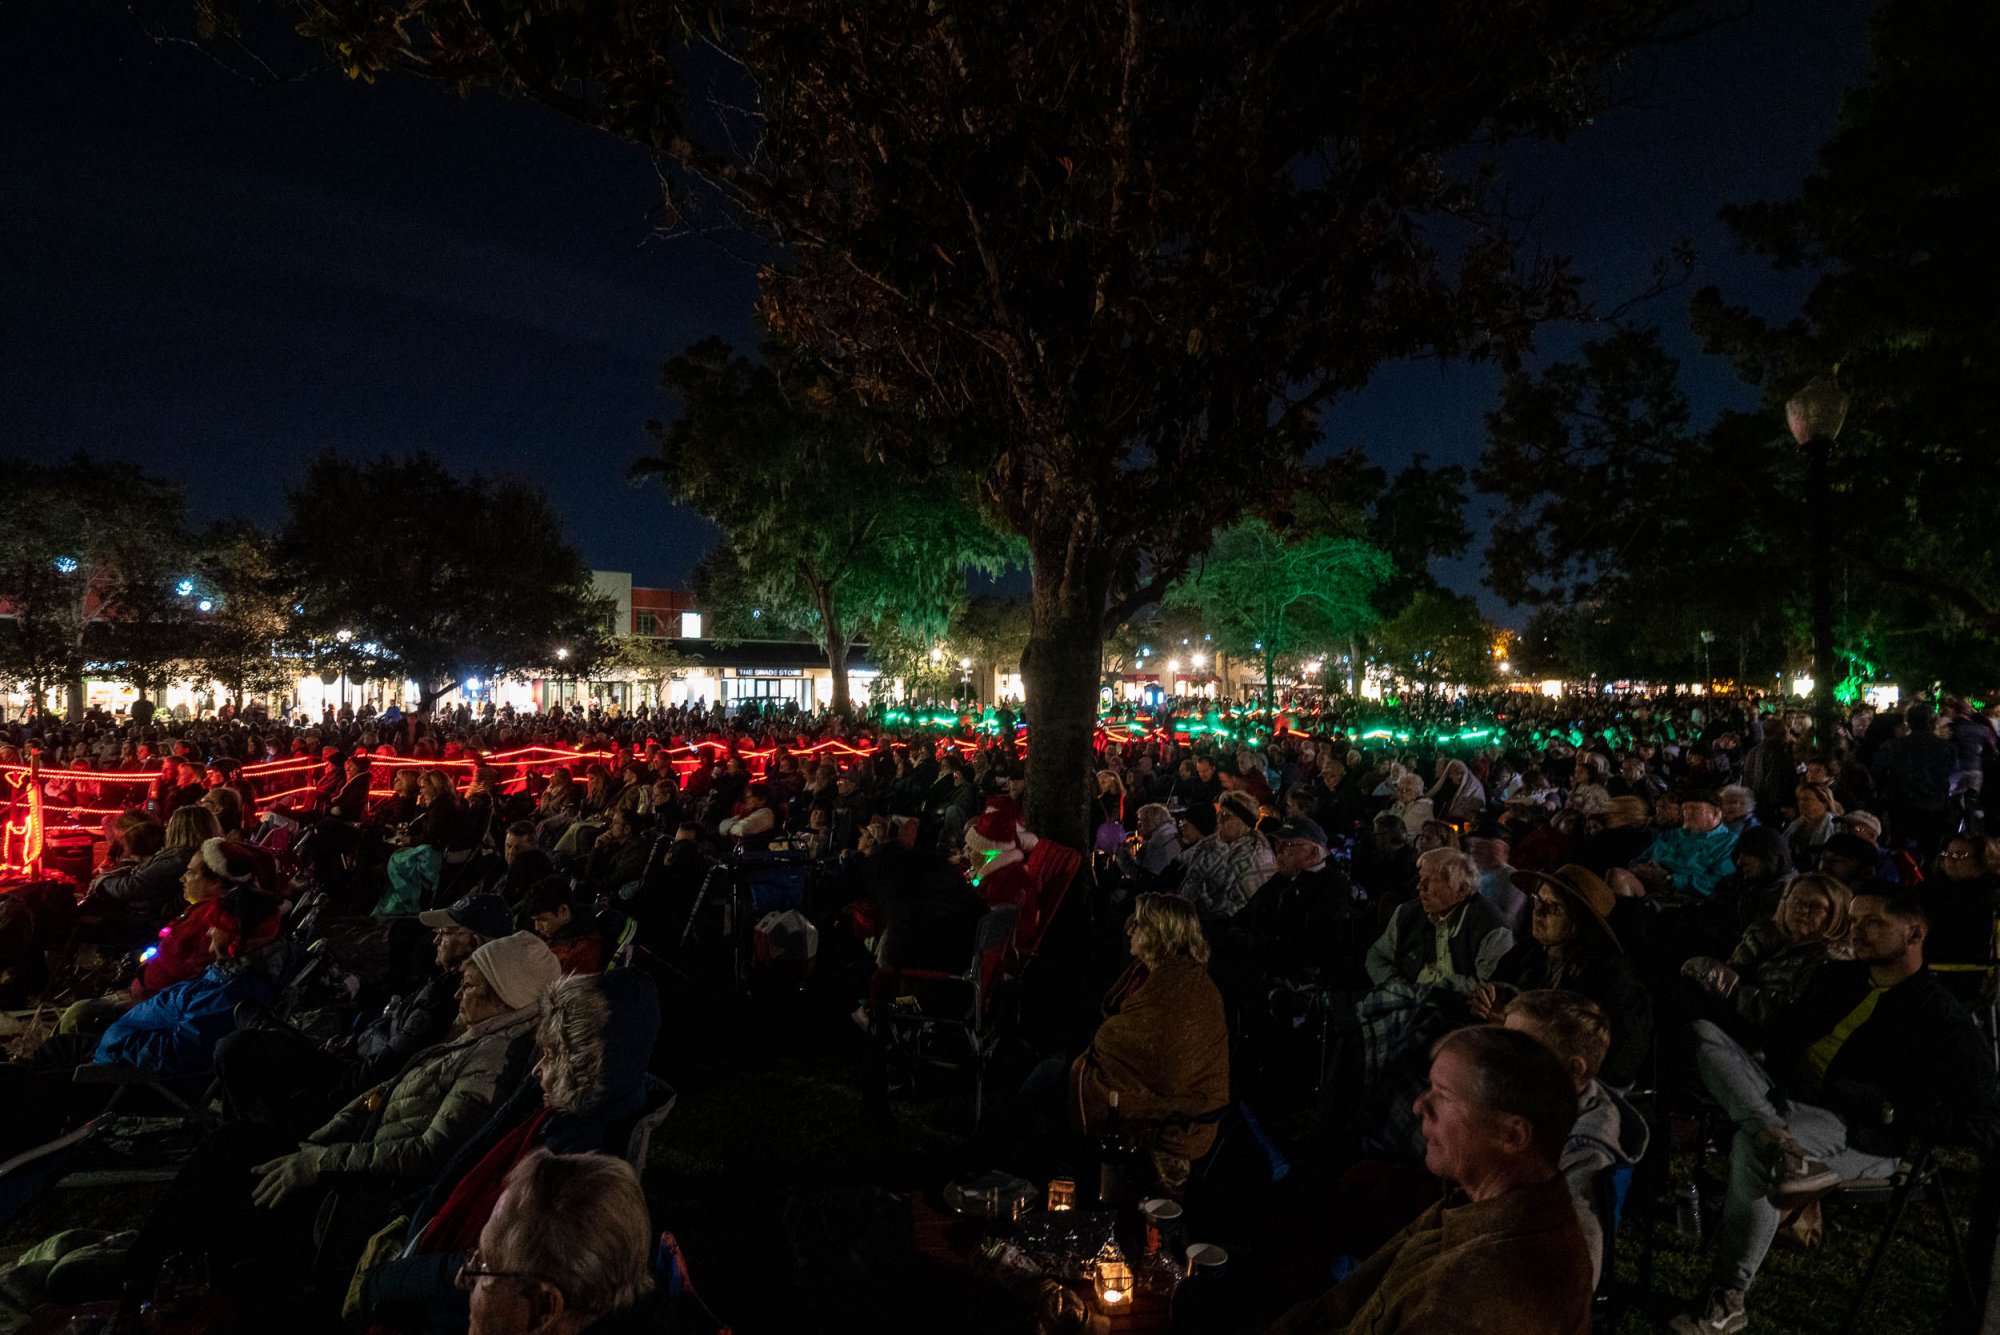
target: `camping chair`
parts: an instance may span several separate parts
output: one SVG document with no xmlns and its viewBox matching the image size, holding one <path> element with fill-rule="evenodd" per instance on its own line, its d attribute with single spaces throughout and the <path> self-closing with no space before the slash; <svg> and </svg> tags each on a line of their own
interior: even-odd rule
<svg viewBox="0 0 2000 1335">
<path fill-rule="evenodd" d="M 648 1074 L 645 1105 L 632 1123 L 623 1148 L 623 1156 L 636 1172 L 643 1174 L 648 1161 L 652 1139 L 674 1108 L 678 1097 L 676 1090 L 657 1077 Z"/>
<path fill-rule="evenodd" d="M 1971 1014 L 1987 1036 L 1996 1064 L 2000 1064 L 2000 913 L 1992 917 L 1986 935 L 1987 957 L 1984 962 L 1950 962 L 1928 963 L 1927 968 Z"/>
<path fill-rule="evenodd" d="M 992 1024 L 988 967 L 1012 942 L 1019 911 L 1011 904 L 988 909 L 975 926 L 972 953 L 964 971 L 957 973 L 928 969 L 878 968 L 869 982 L 869 1026 L 871 1034 L 918 1061 L 948 1069 L 970 1069 L 974 1075 L 974 1124 L 983 1114 L 984 1072 L 998 1041 L 998 1028 Z M 937 1052 L 929 1042 L 940 1033 L 954 1034 L 963 1053 Z"/>
<path fill-rule="evenodd" d="M 1083 857 L 1075 850 L 1048 840 L 1040 840 L 1028 854 L 1025 865 L 1036 876 L 1035 911 L 1030 917 L 1033 925 L 1028 933 L 1015 935 L 1007 955 L 1004 972 L 1009 979 L 1019 982 L 1037 957 L 1048 932 L 1084 865 Z"/>
<path fill-rule="evenodd" d="M 1959 1234 L 1941 1179 L 1935 1141 L 1929 1134 L 1920 1134 L 1911 1145 L 1905 1167 L 1890 1179 L 1853 1179 L 1833 1188 L 1828 1200 L 1860 1205 L 1887 1205 L 1888 1212 L 1862 1279 L 1840 1328 L 1843 1333 L 1859 1330 L 1862 1312 L 1911 1199 L 1920 1193 L 1935 1212 L 1944 1233 L 1953 1284 L 1952 1294 L 1969 1312 L 1978 1310 L 1976 1291 Z"/>
</svg>

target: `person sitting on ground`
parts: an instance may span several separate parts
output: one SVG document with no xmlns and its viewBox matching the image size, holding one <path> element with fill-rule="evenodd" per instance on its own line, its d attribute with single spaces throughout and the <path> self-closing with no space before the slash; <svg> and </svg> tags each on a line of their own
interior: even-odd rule
<svg viewBox="0 0 2000 1335">
<path fill-rule="evenodd" d="M 1652 893 L 1663 890 L 1706 898 L 1733 868 L 1731 855 L 1739 835 L 1723 824 L 1721 800 L 1712 792 L 1698 791 L 1681 798 L 1681 827 L 1662 832 L 1631 869 Z"/>
<path fill-rule="evenodd" d="M 1193 904 L 1205 924 L 1218 924 L 1239 912 L 1277 869 L 1268 840 L 1258 829 L 1259 813 L 1257 802 L 1246 791 L 1226 792 L 1217 803 L 1215 832 L 1193 844 L 1182 855 L 1183 874 L 1176 893 Z"/>
<path fill-rule="evenodd" d="M 1919 1133 L 1989 1151 L 2000 1144 L 2000 1087 L 1989 1043 L 1972 1020 L 1923 967 L 1927 911 L 1912 893 L 1857 895 L 1850 909 L 1854 960 L 1821 967 L 1804 996 L 1765 1030 L 1765 1062 L 1761 1062 L 1710 1020 L 1694 1024 L 1696 1069 L 1703 1085 L 1735 1126 L 1731 1173 L 1706 1297 L 1668 1327 L 1679 1335 L 1723 1335 L 1746 1327 L 1745 1300 L 1779 1226 L 1782 1211 L 1804 1205 L 1843 1180 L 1895 1174 L 1898 1154 Z"/>
<path fill-rule="evenodd" d="M 1823 874 L 1810 873 L 1792 878 L 1772 916 L 1750 926 L 1726 962 L 1703 956 L 1690 957 L 1681 970 L 1703 993 L 1728 1005 L 1736 1018 L 1759 1032 L 1800 998 L 1819 969 L 1838 951 L 1845 952 L 1853 892 L 1843 883 Z"/>
<path fill-rule="evenodd" d="M 1490 1026 L 1456 1030 L 1436 1042 L 1427 1087 L 1412 1108 L 1423 1129 L 1426 1168 L 1456 1187 L 1325 1294 L 1294 1307 L 1269 1327 L 1265 1335 L 1415 1335 L 1449 1331 L 1457 1335 L 1584 1335 L 1590 1328 L 1594 1276 L 1574 1204 L 1558 1165 L 1577 1121 L 1578 1101 L 1570 1073 L 1543 1043 L 1507 1028 Z"/>
<path fill-rule="evenodd" d="M 1068 1066 L 1070 1130 L 1086 1136 L 1104 1127 L 1116 1105 L 1120 1121 L 1147 1141 L 1163 1191 L 1175 1195 L 1185 1184 L 1189 1162 L 1208 1152 L 1217 1131 L 1212 1116 L 1229 1102 L 1229 1036 L 1220 993 L 1208 974 L 1209 945 L 1194 907 L 1176 896 L 1149 893 L 1138 896 L 1125 932 L 1132 961 L 1105 997 L 1102 1020 L 1088 1048 Z"/>
<path fill-rule="evenodd" d="M 654 1292 L 650 1267 L 653 1239 L 645 1195 L 635 1172 L 623 1161 L 599 1154 L 564 1156 L 538 1150 L 515 1167 L 456 1283 L 470 1292 L 470 1335 L 629 1335 L 666 1328 L 667 1314 Z"/>
<path fill-rule="evenodd" d="M 1646 1122 L 1618 1092 L 1601 1084 L 1596 1075 L 1611 1044 L 1611 1030 L 1602 1010 L 1592 999 L 1573 992 L 1542 989 L 1522 992 L 1508 1003 L 1503 1021 L 1505 1028 L 1522 1032 L 1549 1047 L 1570 1074 L 1578 1096 L 1577 1119 L 1564 1146 L 1559 1168 L 1569 1187 L 1590 1259 L 1593 1277 L 1602 1274 L 1604 1238 L 1603 1223 L 1610 1202 L 1605 1173 L 1635 1164 L 1646 1152 L 1650 1136 Z"/>
<path fill-rule="evenodd" d="M 1608 1054 L 1600 1061 L 1605 1082 L 1622 1090 L 1635 1084 L 1652 1042 L 1652 1006 L 1644 987 L 1627 958 L 1609 919 L 1617 898 L 1600 878 L 1573 864 L 1552 872 L 1520 873 L 1519 880 L 1533 902 L 1532 940 L 1520 943 L 1498 967 L 1499 981 L 1481 987 L 1469 1000 L 1474 1017 L 1496 1021 L 1502 1018 L 1510 997 L 1521 990 L 1563 990 L 1589 997 L 1605 1014 L 1610 1034 Z"/>
<path fill-rule="evenodd" d="M 625 1153 L 631 1124 L 646 1105 L 647 1066 L 660 1029 L 660 1003 L 656 986 L 642 971 L 622 970 L 607 974 L 565 976 L 549 988 L 536 1032 L 535 1079 L 523 1081 L 444 1166 L 409 1219 L 403 1254 L 368 1273 L 363 1292 L 363 1310 L 402 1330 L 462 1327 L 465 1303 L 452 1278 L 474 1248 L 512 1169 L 537 1150 L 563 1154 L 597 1152 Z"/>
<path fill-rule="evenodd" d="M 385 1201 L 423 1187 L 470 1132 L 478 1127 L 523 1071 L 544 992 L 560 977 L 560 967 L 544 942 L 525 932 L 490 941 L 473 951 L 461 968 L 458 1019 L 464 1027 L 458 1036 L 417 1053 L 387 1085 L 360 1094 L 291 1153 L 255 1166 L 254 1203 L 268 1209 L 338 1173 L 345 1184 L 365 1178 Z"/>
<path fill-rule="evenodd" d="M 559 875 L 544 879 L 531 893 L 525 908 L 533 932 L 549 946 L 564 973 L 594 973 L 603 969 L 606 958 L 606 923 L 590 909 L 566 877 Z"/>
</svg>

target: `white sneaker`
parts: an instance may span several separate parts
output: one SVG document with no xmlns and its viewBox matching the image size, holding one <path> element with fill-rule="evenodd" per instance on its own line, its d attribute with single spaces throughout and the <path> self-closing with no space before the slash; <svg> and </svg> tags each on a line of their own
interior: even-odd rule
<svg viewBox="0 0 2000 1335">
<path fill-rule="evenodd" d="M 1767 1196 L 1773 1204 L 1787 1210 L 1799 1207 L 1819 1197 L 1844 1179 L 1820 1161 L 1811 1158 L 1786 1131 L 1771 1132 L 1769 1142 L 1777 1156 L 1777 1176 Z"/>
<path fill-rule="evenodd" d="M 1741 1290 L 1711 1289 L 1708 1294 L 1703 1307 L 1683 1313 L 1675 1318 L 1667 1328 L 1671 1335 L 1733 1335 L 1746 1329 L 1749 1322 L 1745 1310 L 1745 1293 Z"/>
</svg>

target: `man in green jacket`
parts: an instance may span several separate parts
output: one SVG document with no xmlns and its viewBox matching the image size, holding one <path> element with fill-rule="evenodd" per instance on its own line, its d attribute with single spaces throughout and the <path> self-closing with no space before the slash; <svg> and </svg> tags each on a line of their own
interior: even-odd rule
<svg viewBox="0 0 2000 1335">
<path fill-rule="evenodd" d="M 1435 1047 L 1428 1089 L 1415 1102 L 1426 1140 L 1426 1168 L 1456 1188 L 1353 1271 L 1339 1286 L 1287 1312 L 1266 1335 L 1583 1335 L 1590 1327 L 1593 1272 L 1567 1186 L 1557 1167 L 1577 1111 L 1576 1089 L 1564 1067 L 1546 1047 L 1523 1033 L 1497 1027 L 1475 1027 L 1450 1032 Z"/>
</svg>

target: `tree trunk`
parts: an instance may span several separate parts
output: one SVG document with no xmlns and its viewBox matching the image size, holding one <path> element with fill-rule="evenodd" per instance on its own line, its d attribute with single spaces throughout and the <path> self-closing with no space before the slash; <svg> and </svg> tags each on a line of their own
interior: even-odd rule
<svg viewBox="0 0 2000 1335">
<path fill-rule="evenodd" d="M 827 584 L 815 582 L 814 591 L 820 614 L 825 648 L 828 657 L 831 693 L 830 708 L 837 714 L 845 715 L 850 712 L 851 702 L 847 665 L 848 645 L 834 608 L 833 589 Z"/>
<path fill-rule="evenodd" d="M 1026 693 L 1024 712 L 1028 726 L 1026 813 L 1028 827 L 1039 835 L 1080 850 L 1089 848 L 1089 808 L 1098 694 L 1102 676 L 1103 619 L 1108 605 L 1108 565 L 1089 517 L 1073 508 L 1051 506 L 1050 528 L 1030 536 L 1031 582 L 1030 635 L 1021 661 Z"/>
<path fill-rule="evenodd" d="M 1263 654 L 1264 678 L 1263 705 L 1268 714 L 1272 714 L 1274 710 L 1274 654 L 1267 649 Z"/>
</svg>

